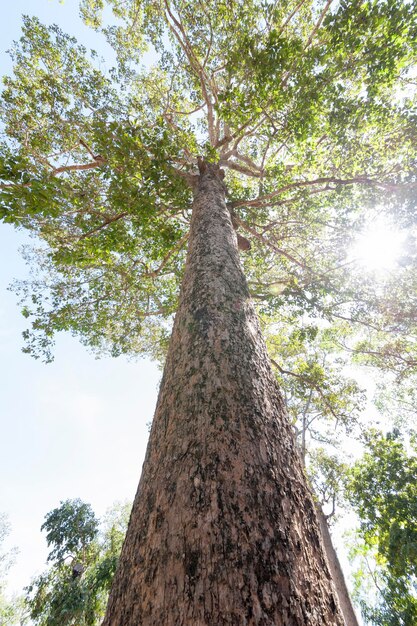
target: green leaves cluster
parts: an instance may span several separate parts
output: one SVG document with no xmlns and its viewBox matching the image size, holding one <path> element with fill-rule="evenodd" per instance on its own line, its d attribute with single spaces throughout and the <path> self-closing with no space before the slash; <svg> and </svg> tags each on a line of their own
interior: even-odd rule
<svg viewBox="0 0 417 626">
<path fill-rule="evenodd" d="M 100 528 L 99 522 L 89 505 L 79 500 L 68 500 L 46 515 L 42 530 L 48 531 L 46 537 L 50 551 L 48 559 L 51 565 L 47 571 L 34 580 L 27 590 L 26 601 L 33 623 L 42 626 L 98 626 L 103 617 L 111 584 L 126 530 L 130 509 L 129 505 L 115 505 L 107 515 Z"/>
<path fill-rule="evenodd" d="M 267 333 L 269 351 L 275 362 L 278 370 L 279 381 L 285 393 L 288 408 L 298 431 L 309 430 L 309 437 L 323 443 L 335 441 L 340 435 L 335 433 L 336 426 L 343 427 L 344 433 L 350 433 L 355 428 L 365 397 L 357 383 L 345 373 L 346 363 L 345 357 L 338 343 L 343 336 L 349 335 L 349 329 L 345 326 L 321 328 L 311 322 L 291 331 L 292 325 L 285 325 L 282 319 L 273 325 Z"/>
<path fill-rule="evenodd" d="M 61 564 L 69 557 L 75 558 L 81 554 L 84 561 L 88 556 L 88 550 L 96 538 L 98 533 L 98 522 L 92 510 L 91 506 L 78 500 L 68 500 L 61 503 L 60 507 L 55 509 L 47 514 L 41 528 L 46 534 L 47 545 L 51 548 L 48 557 L 48 561 L 56 562 L 57 564 Z"/>
<path fill-rule="evenodd" d="M 410 452 L 407 448 L 398 431 L 384 435 L 374 432 L 370 432 L 366 452 L 362 460 L 357 462 L 353 469 L 348 491 L 361 520 L 361 532 L 368 543 L 377 546 L 378 554 L 381 561 L 387 563 L 393 574 L 401 575 L 408 573 L 417 576 L 417 486 L 416 482 L 417 470 L 417 443 L 414 435 L 409 442 Z M 366 493 L 362 490 L 366 484 Z"/>
<path fill-rule="evenodd" d="M 407 441 L 395 430 L 387 435 L 372 430 L 368 435 L 365 455 L 353 466 L 347 485 L 347 495 L 359 517 L 360 522 L 359 535 L 364 542 L 357 552 L 362 558 L 362 569 L 357 573 L 358 593 L 365 616 L 372 624 L 388 626 L 413 626 L 417 618 L 416 580 L 417 581 L 417 442 L 415 433 Z M 362 578 L 367 574 L 364 564 L 368 567 L 377 586 L 377 598 L 374 604 L 363 593 L 364 586 Z"/>
</svg>

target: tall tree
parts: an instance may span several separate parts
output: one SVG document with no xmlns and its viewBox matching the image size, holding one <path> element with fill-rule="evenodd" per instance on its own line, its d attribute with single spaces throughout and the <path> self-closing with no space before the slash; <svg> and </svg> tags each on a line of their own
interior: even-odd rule
<svg viewBox="0 0 417 626">
<path fill-rule="evenodd" d="M 1 210 L 5 220 L 33 230 L 45 243 L 34 255 L 45 274 L 23 288 L 25 316 L 34 318 L 26 350 L 50 357 L 51 338 L 56 330 L 70 330 L 95 349 L 121 352 L 165 352 L 171 314 L 178 308 L 144 468 L 105 624 L 343 624 L 322 550 L 315 513 L 284 407 L 268 359 L 237 251 L 251 249 L 244 262 L 249 284 L 259 301 L 284 308 L 294 322 L 303 315 L 362 320 L 378 334 L 399 316 L 384 303 L 371 282 L 346 282 L 346 247 L 368 212 L 380 212 L 379 202 L 404 221 L 409 220 L 416 181 L 414 64 L 416 45 L 416 7 L 414 2 L 265 2 L 109 1 L 115 23 L 102 23 L 103 0 L 85 0 L 81 7 L 85 21 L 104 33 L 118 55 L 117 69 L 102 74 L 78 44 L 55 27 L 47 29 L 35 19 L 25 18 L 24 37 L 14 50 L 14 76 L 6 79 L 1 106 L 7 137 L 3 143 Z M 140 65 L 147 44 L 153 46 L 156 61 L 152 67 Z M 405 308 L 400 322 L 409 328 L 413 312 Z"/>
</svg>

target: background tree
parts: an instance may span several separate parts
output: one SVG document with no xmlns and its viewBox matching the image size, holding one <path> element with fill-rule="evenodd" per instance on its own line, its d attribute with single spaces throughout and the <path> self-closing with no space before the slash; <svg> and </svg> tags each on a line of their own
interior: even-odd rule
<svg viewBox="0 0 417 626">
<path fill-rule="evenodd" d="M 417 450 L 415 433 L 406 442 L 397 430 L 386 435 L 373 431 L 368 433 L 366 452 L 350 471 L 350 479 L 347 484 L 347 494 L 360 520 L 359 539 L 356 555 L 361 557 L 362 564 L 357 573 L 357 590 L 365 618 L 372 624 L 388 626 L 413 626 L 417 617 L 416 585 L 417 549 L 417 523 L 416 494 Z M 364 581 L 369 578 L 368 588 L 374 589 L 367 598 Z M 373 596 L 376 602 L 369 602 Z"/>
<path fill-rule="evenodd" d="M 46 531 L 46 536 L 48 547 L 52 547 L 48 556 L 48 561 L 54 561 L 61 563 L 70 558 L 75 563 L 79 558 L 83 563 L 88 557 L 88 552 L 94 541 L 98 533 L 98 523 L 92 510 L 90 505 L 86 504 L 79 500 L 68 500 L 61 503 L 60 507 L 55 509 L 47 514 L 41 529 Z"/>
<path fill-rule="evenodd" d="M 99 532 L 99 522 L 89 505 L 79 500 L 68 500 L 46 515 L 42 530 L 48 532 L 46 536 L 48 545 L 51 549 L 48 556 L 50 568 L 34 580 L 27 590 L 26 601 L 33 623 L 42 626 L 96 626 L 102 622 L 109 591 L 116 567 L 126 530 L 131 505 L 123 504 L 114 505 L 105 518 Z"/>
<path fill-rule="evenodd" d="M 303 462 L 306 463 L 307 452 L 311 453 L 316 446 L 338 447 L 341 441 L 341 436 L 355 436 L 359 430 L 359 419 L 364 406 L 365 394 L 354 379 L 346 374 L 350 361 L 340 344 L 342 340 L 352 337 L 352 331 L 345 322 L 332 324 L 320 329 L 313 318 L 302 321 L 296 326 L 284 318 L 277 317 L 265 331 L 269 353 L 277 372 L 277 377 L 285 396 L 287 406 L 295 427 Z"/>
<path fill-rule="evenodd" d="M 0 513 L 0 626 L 12 626 L 16 624 L 22 625 L 26 622 L 25 613 L 26 613 L 22 598 L 16 596 L 12 598 L 8 597 L 5 590 L 7 579 L 7 575 L 10 568 L 13 564 L 17 550 L 15 548 L 10 550 L 4 550 L 3 544 L 10 531 L 10 526 L 5 515 Z"/>
</svg>

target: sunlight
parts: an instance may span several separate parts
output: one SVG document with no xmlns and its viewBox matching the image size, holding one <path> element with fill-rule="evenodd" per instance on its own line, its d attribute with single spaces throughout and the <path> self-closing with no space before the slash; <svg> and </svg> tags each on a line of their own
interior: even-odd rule
<svg viewBox="0 0 417 626">
<path fill-rule="evenodd" d="M 372 271 L 383 270 L 389 270 L 394 268 L 402 253 L 407 233 L 395 228 L 387 222 L 382 220 L 379 220 L 368 226 L 366 230 L 362 232 L 354 243 L 350 251 L 350 256 L 354 261 L 365 269 Z"/>
</svg>

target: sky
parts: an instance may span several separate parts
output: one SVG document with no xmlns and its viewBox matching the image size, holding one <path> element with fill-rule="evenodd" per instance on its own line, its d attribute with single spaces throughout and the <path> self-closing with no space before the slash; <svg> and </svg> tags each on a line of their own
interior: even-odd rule
<svg viewBox="0 0 417 626">
<path fill-rule="evenodd" d="M 63 334 L 57 338 L 54 363 L 46 365 L 21 352 L 23 342 L 21 334 L 27 323 L 20 313 L 16 295 L 7 290 L 12 280 L 24 278 L 29 272 L 18 250 L 29 241 L 24 233 L 0 223 L 0 512 L 8 514 L 11 531 L 6 545 L 19 548 L 17 559 L 8 576 L 10 592 L 21 592 L 34 575 L 45 569 L 47 546 L 40 527 L 46 514 L 67 498 L 79 498 L 91 504 L 98 516 L 102 515 L 116 501 L 133 501 L 139 479 L 148 436 L 148 424 L 152 420 L 161 374 L 157 366 L 148 360 L 129 362 L 123 359 L 96 359 L 74 338 Z M 108 56 L 103 39 L 84 26 L 78 16 L 78 0 L 67 0 L 63 4 L 56 0 L 15 0 L 2 4 L 0 23 L 0 76 L 9 73 L 12 65 L 6 51 L 20 36 L 21 14 L 36 15 L 45 24 L 56 23 L 86 46 Z"/>
</svg>

